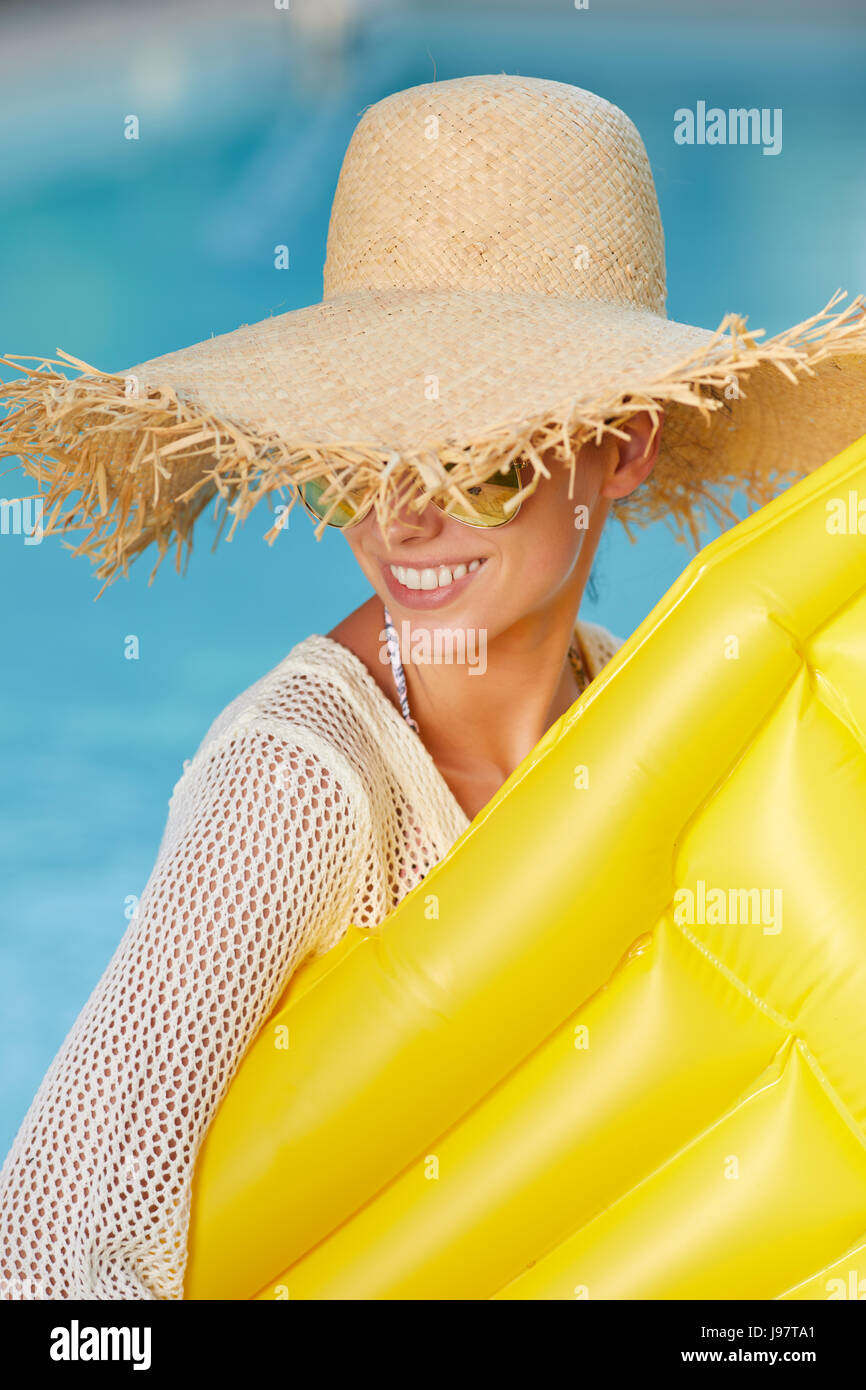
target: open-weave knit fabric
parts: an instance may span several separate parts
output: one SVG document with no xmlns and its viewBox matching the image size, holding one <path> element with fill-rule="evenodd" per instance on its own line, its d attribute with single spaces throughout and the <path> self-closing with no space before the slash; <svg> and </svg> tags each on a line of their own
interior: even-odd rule
<svg viewBox="0 0 866 1390">
<path fill-rule="evenodd" d="M 0 1172 L 0 1293 L 4 1299 L 148 1300 L 182 1298 L 192 1176 L 199 1146 L 247 1048 L 301 962 L 334 946 L 349 924 L 377 925 L 444 855 L 469 822 L 421 741 L 355 655 L 326 636 L 314 635 L 297 644 L 278 666 L 231 703 L 215 721 L 174 790 L 157 859 L 132 921 L 49 1069 Z M 604 628 L 581 622 L 578 628 L 593 676 L 620 645 Z"/>
</svg>

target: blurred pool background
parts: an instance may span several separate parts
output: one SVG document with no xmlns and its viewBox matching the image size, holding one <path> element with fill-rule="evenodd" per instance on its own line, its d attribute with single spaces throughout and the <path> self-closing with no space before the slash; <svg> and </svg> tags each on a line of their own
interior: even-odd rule
<svg viewBox="0 0 866 1390">
<path fill-rule="evenodd" d="M 772 334 L 816 312 L 837 288 L 866 289 L 866 31 L 854 5 L 732 2 L 720 7 L 678 3 L 523 3 L 405 4 L 292 0 L 291 6 L 191 1 L 181 4 L 0 6 L 0 351 L 52 355 L 57 347 L 110 371 L 319 298 L 329 207 L 345 148 L 362 109 L 398 88 L 466 74 L 505 71 L 557 79 L 594 89 L 625 109 L 643 134 L 655 174 L 666 233 L 670 317 L 713 328 L 733 308 Z M 151 587 L 146 557 L 94 603 L 98 582 L 55 540 L 27 548 L 20 537 L 0 536 L 2 602 L 0 901 L 0 1154 L 5 1152 L 48 1065 L 126 929 L 125 902 L 140 892 L 152 867 L 173 785 L 216 713 L 309 632 L 325 632 L 370 593 L 339 536 L 318 543 L 300 510 L 272 549 L 261 540 L 269 515 L 261 508 L 230 543 L 210 553 L 206 519 L 185 579 L 166 560 Z M 633 545 L 613 528 L 602 545 L 588 615 L 627 637 L 690 558 L 659 525 Z M 783 108 L 783 152 L 768 158 L 756 147 L 682 147 L 673 142 L 673 111 L 697 103 Z M 123 119 L 132 112 L 141 120 L 141 139 L 123 139 Z M 273 247 L 290 247 L 291 270 L 274 270 Z M 11 473 L 0 484 L 6 498 L 29 490 Z M 140 660 L 124 659 L 124 642 L 138 636 Z"/>
</svg>

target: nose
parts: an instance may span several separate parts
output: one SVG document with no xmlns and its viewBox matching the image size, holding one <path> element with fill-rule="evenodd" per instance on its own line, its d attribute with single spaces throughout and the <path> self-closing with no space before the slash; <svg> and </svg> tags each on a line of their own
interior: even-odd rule
<svg viewBox="0 0 866 1390">
<path fill-rule="evenodd" d="M 440 535 L 448 519 L 442 511 L 428 502 L 419 512 L 414 505 L 421 490 L 419 482 L 403 479 L 400 488 L 401 504 L 396 507 L 383 531 L 383 537 L 389 548 L 409 539 L 432 539 Z"/>
</svg>

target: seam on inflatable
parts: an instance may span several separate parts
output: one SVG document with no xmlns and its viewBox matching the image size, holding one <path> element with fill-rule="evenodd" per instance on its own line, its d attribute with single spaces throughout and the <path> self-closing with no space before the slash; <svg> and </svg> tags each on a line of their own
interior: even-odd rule
<svg viewBox="0 0 866 1390">
<path fill-rule="evenodd" d="M 740 993 L 744 996 L 776 1025 L 784 1030 L 787 1035 L 797 1036 L 795 1022 L 789 1019 L 754 990 L 723 961 L 712 953 L 684 924 L 677 923 L 670 914 L 667 919 L 671 924 L 704 958 L 713 967 Z"/>
<path fill-rule="evenodd" d="M 682 823 L 674 839 L 674 857 L 672 867 L 673 881 L 677 883 L 676 860 L 681 842 L 689 833 L 694 822 L 704 811 L 709 803 L 720 791 L 749 753 L 762 732 L 776 714 L 798 679 L 805 672 L 815 699 L 848 730 L 866 755 L 866 740 L 853 719 L 850 727 L 840 714 L 822 699 L 819 688 L 821 679 L 845 706 L 832 682 L 828 680 L 819 667 L 810 662 L 803 646 L 776 615 L 767 610 L 766 618 L 780 628 L 790 640 L 799 664 L 772 703 L 766 707 L 763 715 L 754 726 L 724 770 Z M 823 623 L 807 640 L 812 641 L 823 629 Z M 844 610 L 856 594 L 840 606 Z"/>
<path fill-rule="evenodd" d="M 800 1051 L 828 1098 L 857 1138 L 859 1143 L 866 1149 L 866 1132 L 848 1107 L 839 1091 L 824 1071 L 817 1057 L 796 1024 L 758 994 L 727 965 L 710 951 L 701 941 L 682 924 L 677 923 L 670 918 L 671 925 L 735 988 L 774 1023 L 785 1030 Z"/>
<path fill-rule="evenodd" d="M 776 612 L 767 607 L 766 614 L 767 621 L 781 631 L 790 644 L 793 651 L 800 662 L 805 666 L 810 666 L 804 650 L 806 644 L 812 637 L 814 633 L 804 635 L 793 631 L 785 620 Z M 823 619 L 821 626 L 813 631 L 820 631 L 824 624 Z"/>
<path fill-rule="evenodd" d="M 823 670 L 815 665 L 807 667 L 816 677 L 811 683 L 813 698 L 831 718 L 843 727 L 866 759 L 866 731 L 861 729 L 844 695 L 827 676 Z M 835 705 L 827 696 L 829 691 Z"/>
<path fill-rule="evenodd" d="M 855 601 L 863 596 L 866 582 L 866 568 L 863 577 L 857 576 L 854 581 L 855 587 L 849 591 L 837 606 L 823 615 L 820 621 L 815 627 L 805 634 L 795 633 L 780 616 L 777 612 L 767 608 L 767 618 L 783 632 L 800 658 L 811 669 L 815 669 L 814 664 L 809 659 L 806 653 L 806 648 L 821 637 L 825 630 L 842 615 Z"/>
<path fill-rule="evenodd" d="M 849 1127 L 863 1149 L 866 1150 L 866 1133 L 846 1104 L 836 1088 L 824 1071 L 818 1059 L 802 1036 L 798 1034 L 795 1037 L 795 1043 L 825 1094 L 845 1123 Z"/>
<path fill-rule="evenodd" d="M 426 968 L 422 973 L 416 965 L 407 964 L 404 958 L 390 949 L 384 932 L 375 929 L 375 958 L 382 977 L 401 999 L 411 998 L 422 1012 L 423 1020 L 415 1020 L 412 1027 L 415 1032 L 420 1026 L 429 1031 L 431 1018 L 449 1025 L 453 1023 L 453 1014 L 447 1010 L 448 992 L 433 977 Z"/>
<path fill-rule="evenodd" d="M 817 625 L 807 633 L 798 635 L 793 632 L 778 614 L 768 609 L 767 617 L 784 633 L 810 670 L 818 671 L 820 667 L 807 655 L 807 649 L 822 637 L 831 626 L 850 611 L 857 602 L 862 600 L 866 594 L 866 562 L 863 563 L 862 574 L 855 575 L 853 583 L 854 587 L 831 609 L 823 614 Z"/>
<path fill-rule="evenodd" d="M 764 712 L 751 729 L 721 773 L 681 823 L 673 842 L 673 855 L 671 868 L 672 880 L 675 884 L 679 881 L 676 865 L 681 843 L 689 833 L 694 822 L 705 810 L 710 802 L 730 779 L 750 752 L 760 735 L 775 715 L 795 684 L 802 674 L 805 662 L 801 659 L 790 676 L 781 687 L 772 703 L 764 707 Z M 668 901 L 664 911 L 672 905 Z"/>
<path fill-rule="evenodd" d="M 532 1263 L 525 1266 L 494 1292 L 495 1297 L 529 1269 L 545 1260 L 578 1234 L 582 1234 L 627 1199 L 647 1185 L 724 1123 L 744 1105 L 756 1099 L 773 1081 L 758 1090 L 741 1091 L 735 1102 L 680 1145 L 654 1168 L 604 1206 L 589 1219 L 539 1255 Z M 775 1080 L 780 1080 L 790 1062 L 793 1051 L 794 1035 L 789 1033 L 781 1042 L 766 1065 L 753 1080 L 752 1085 L 768 1072 L 775 1068 Z"/>
<path fill-rule="evenodd" d="M 298 1002 L 299 998 L 311 996 L 326 978 L 358 949 L 368 944 L 372 934 L 377 928 L 364 928 L 356 927 L 355 929 L 363 934 L 345 946 L 343 953 L 337 958 L 332 958 L 329 963 L 323 966 L 320 974 L 302 992 L 291 997 L 281 1009 L 269 1016 L 266 1022 L 271 1023 L 280 1015 Z M 329 957 L 336 957 L 336 948 L 346 939 L 347 931 L 345 931 L 334 944 L 318 954 L 311 952 L 306 959 L 318 962 L 327 962 Z M 287 982 L 291 985 L 291 979 Z"/>
<path fill-rule="evenodd" d="M 862 557 L 861 571 L 856 580 L 856 587 L 841 600 L 835 607 L 825 614 L 819 626 L 804 639 L 804 646 L 820 639 L 826 629 L 847 613 L 850 608 L 866 595 L 866 547 L 863 548 Z"/>
<path fill-rule="evenodd" d="M 866 1232 L 857 1241 L 838 1257 L 827 1262 L 812 1274 L 786 1289 L 775 1297 L 779 1299 L 790 1297 L 798 1290 L 824 1275 L 828 1274 L 843 1262 L 855 1258 L 862 1252 L 866 1252 Z"/>
</svg>

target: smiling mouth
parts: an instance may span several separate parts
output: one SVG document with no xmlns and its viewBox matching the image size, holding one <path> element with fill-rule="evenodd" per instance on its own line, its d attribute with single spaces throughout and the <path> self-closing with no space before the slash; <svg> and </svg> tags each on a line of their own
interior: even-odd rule
<svg viewBox="0 0 866 1390">
<path fill-rule="evenodd" d="M 441 565 L 436 567 L 417 568 L 391 564 L 387 567 L 399 583 L 411 590 L 422 590 L 431 591 L 450 587 L 454 582 L 479 569 L 486 561 L 482 559 L 474 559 L 469 562 L 463 562 L 450 566 Z"/>
</svg>

